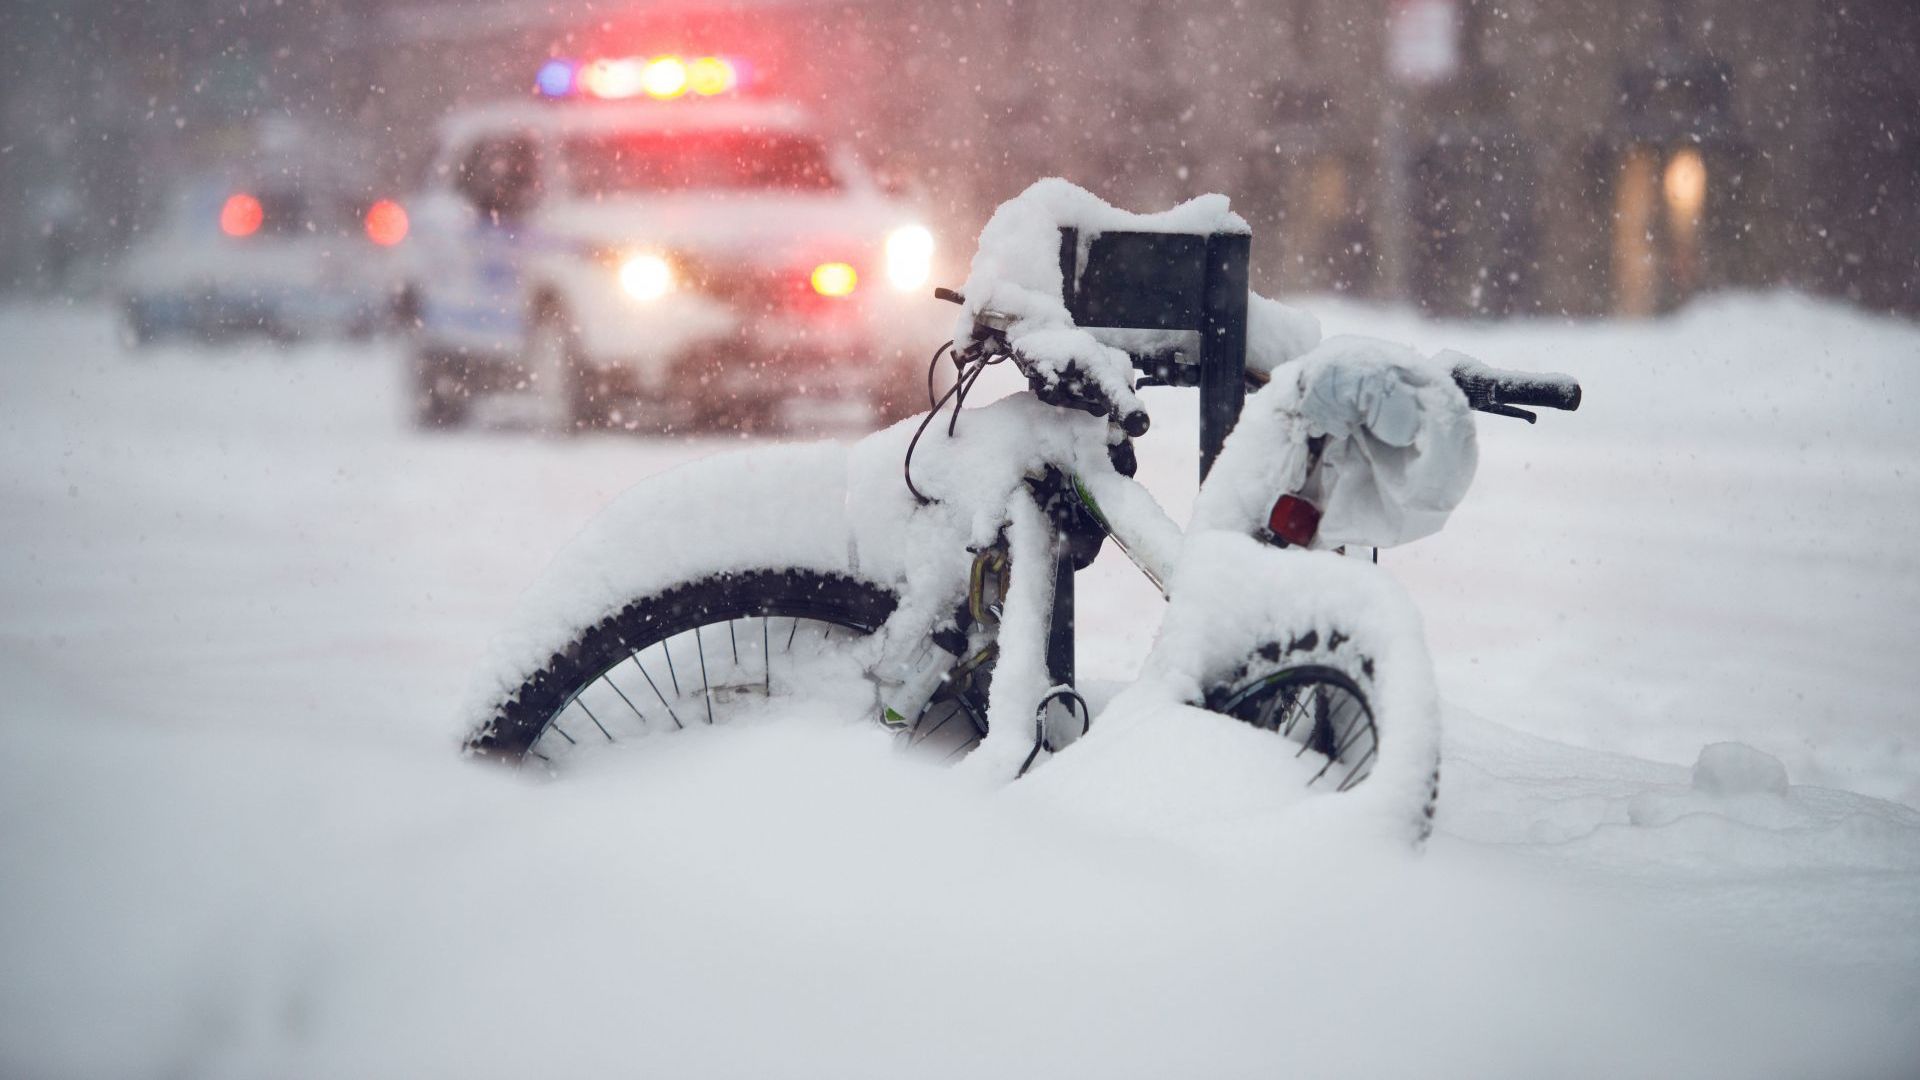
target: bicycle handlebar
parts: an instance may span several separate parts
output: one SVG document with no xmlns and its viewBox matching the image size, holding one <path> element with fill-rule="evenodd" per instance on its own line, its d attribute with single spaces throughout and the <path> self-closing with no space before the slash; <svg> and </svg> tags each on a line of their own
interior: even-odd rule
<svg viewBox="0 0 1920 1080">
<path fill-rule="evenodd" d="M 1474 410 L 1536 422 L 1537 416 L 1520 406 L 1575 411 L 1582 402 L 1582 388 L 1574 377 L 1559 373 L 1518 371 L 1495 368 L 1458 353 L 1452 353 L 1451 376 Z M 1142 411 L 1123 415 L 1094 382 L 1070 365 L 1064 371 L 1042 379 L 1023 361 L 1020 366 L 1043 402 L 1108 416 L 1121 423 L 1130 435 L 1137 436 L 1147 429 L 1147 417 Z M 1178 351 L 1136 352 L 1129 348 L 1129 358 L 1145 377 L 1140 385 L 1199 386 L 1198 366 L 1182 362 Z M 988 316 L 976 321 L 975 340 L 994 339 L 1005 346 L 1004 326 Z M 959 303 L 965 298 L 949 289 L 935 290 L 939 298 Z M 1249 370 L 1246 377 L 1256 386 L 1266 383 L 1267 373 Z"/>
</svg>

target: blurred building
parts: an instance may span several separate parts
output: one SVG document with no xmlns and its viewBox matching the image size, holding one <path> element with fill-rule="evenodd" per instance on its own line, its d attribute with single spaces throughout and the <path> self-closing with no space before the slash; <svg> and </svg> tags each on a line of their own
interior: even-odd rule
<svg viewBox="0 0 1920 1080">
<path fill-rule="evenodd" d="M 150 191 L 173 173 L 240 150 L 242 127 L 274 114 L 357 132 L 380 182 L 401 187 L 425 167 L 435 119 L 453 105 L 525 92 L 539 58 L 601 50 L 720 51 L 757 57 L 768 82 L 826 115 L 881 171 L 922 190 L 955 234 L 1039 175 L 1065 175 L 1128 207 L 1153 208 L 1204 191 L 1228 191 L 1256 229 L 1256 280 L 1268 289 L 1412 298 L 1436 314 L 1645 313 L 1667 309 L 1702 289 L 1784 283 L 1882 308 L 1920 313 L 1920 7 L 1911 0 L 1190 0 L 637 0 L 559 6 L 522 0 L 348 0 L 320 7 L 216 0 L 94 0 L 65 7 L 10 6 L 4 20 L 13 63 L 0 67 L 0 182 L 34 196 L 0 205 L 0 236 L 15 285 L 40 281 L 65 244 L 109 251 L 139 225 Z"/>
<path fill-rule="evenodd" d="M 1910 2 L 1778 0 L 1761 8 L 1727 0 L 1568 0 L 1505 4 L 1415 0 L 1392 5 L 1395 18 L 1419 8 L 1451 13 L 1452 63 L 1432 80 L 1399 80 L 1411 239 L 1402 280 L 1427 307 L 1453 313 L 1540 310 L 1641 314 L 1669 307 L 1704 288 L 1786 282 L 1843 295 L 1874 307 L 1920 310 L 1914 253 L 1920 238 L 1920 20 Z"/>
<path fill-rule="evenodd" d="M 1009 0 L 982 6 L 989 34 L 960 38 L 961 78 L 950 64 L 936 93 L 945 101 L 978 103 L 961 125 L 987 178 L 1062 171 L 1125 203 L 1149 206 L 1205 190 L 1227 190 L 1256 228 L 1256 278 L 1286 288 L 1413 298 L 1430 311 L 1453 315 L 1653 313 L 1706 288 L 1783 283 L 1839 295 L 1874 308 L 1920 311 L 1920 5 L 1902 0 L 1518 0 L 1275 0 L 1259 4 L 1195 0 L 1176 6 L 1138 0 L 1079 5 Z"/>
</svg>

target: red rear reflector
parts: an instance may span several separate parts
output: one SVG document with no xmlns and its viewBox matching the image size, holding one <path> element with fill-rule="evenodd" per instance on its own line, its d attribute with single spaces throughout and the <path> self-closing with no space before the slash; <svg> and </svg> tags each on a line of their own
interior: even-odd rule
<svg viewBox="0 0 1920 1080">
<path fill-rule="evenodd" d="M 252 234 L 259 229 L 264 219 L 264 210 L 258 199 L 250 194 L 237 193 L 230 196 L 222 206 L 219 219 L 220 228 L 227 236 L 244 237 Z"/>
<path fill-rule="evenodd" d="M 1321 516 L 1320 508 L 1298 495 L 1288 494 L 1280 497 L 1273 506 L 1269 519 L 1268 526 L 1273 535 L 1288 545 L 1305 547 L 1310 544 L 1317 531 Z"/>
<path fill-rule="evenodd" d="M 368 236 L 374 243 L 383 246 L 391 246 L 403 241 L 409 230 L 409 222 L 405 210 L 395 201 L 383 199 L 372 204 L 365 217 L 365 229 Z"/>
</svg>

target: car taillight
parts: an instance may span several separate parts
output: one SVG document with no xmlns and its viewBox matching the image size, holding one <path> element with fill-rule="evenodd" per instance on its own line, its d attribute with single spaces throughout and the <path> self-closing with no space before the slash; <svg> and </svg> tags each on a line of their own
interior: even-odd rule
<svg viewBox="0 0 1920 1080">
<path fill-rule="evenodd" d="M 231 237 L 246 237 L 258 231 L 264 220 L 264 208 L 256 197 L 247 193 L 236 193 L 229 196 L 221 208 L 219 223 L 222 232 Z"/>
<path fill-rule="evenodd" d="M 1281 496 L 1275 503 L 1270 513 L 1268 527 L 1275 537 L 1289 546 L 1307 547 L 1316 535 L 1321 516 L 1321 509 L 1300 495 L 1287 494 Z"/>
<path fill-rule="evenodd" d="M 381 199 L 370 205 L 365 217 L 365 230 L 370 240 L 381 246 L 391 246 L 400 243 L 409 232 L 409 219 L 403 207 L 393 200 Z"/>
<path fill-rule="evenodd" d="M 830 262 L 817 265 L 811 273 L 810 282 L 814 291 L 825 297 L 844 297 L 854 293 L 858 280 L 856 271 L 851 265 L 843 262 Z"/>
</svg>

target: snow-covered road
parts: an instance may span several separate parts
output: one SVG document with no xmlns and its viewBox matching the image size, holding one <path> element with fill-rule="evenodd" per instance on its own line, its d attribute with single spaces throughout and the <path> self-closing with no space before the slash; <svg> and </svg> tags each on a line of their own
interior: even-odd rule
<svg viewBox="0 0 1920 1080">
<path fill-rule="evenodd" d="M 0 814 L 0 1076 L 810 1075 L 1895 1076 L 1920 1072 L 1920 554 L 1919 329 L 1781 293 L 1718 299 L 1648 323 L 1445 325 L 1337 303 L 1314 305 L 1326 325 L 1580 375 L 1588 404 L 1534 426 L 1484 419 L 1480 480 L 1446 533 L 1385 556 L 1424 610 L 1448 710 L 1442 817 L 1425 857 L 1322 849 L 1275 823 L 1219 820 L 1203 777 L 1141 774 L 1103 803 L 1043 779 L 990 792 L 893 756 L 869 732 L 776 727 L 701 732 L 572 785 L 533 786 L 456 759 L 451 708 L 520 587 L 613 492 L 726 440 L 549 439 L 507 430 L 425 438 L 405 427 L 397 353 L 385 347 L 123 351 L 102 310 L 0 310 Z M 1124 680 L 1151 640 L 1158 599 L 1123 563 L 1105 558 L 1082 583 L 1083 673 Z M 1706 743 L 1745 742 L 1785 763 L 1788 794 L 1700 792 L 1687 771 Z M 1176 506 L 1192 497 L 1192 403 L 1162 390 L 1144 470 Z"/>
</svg>

